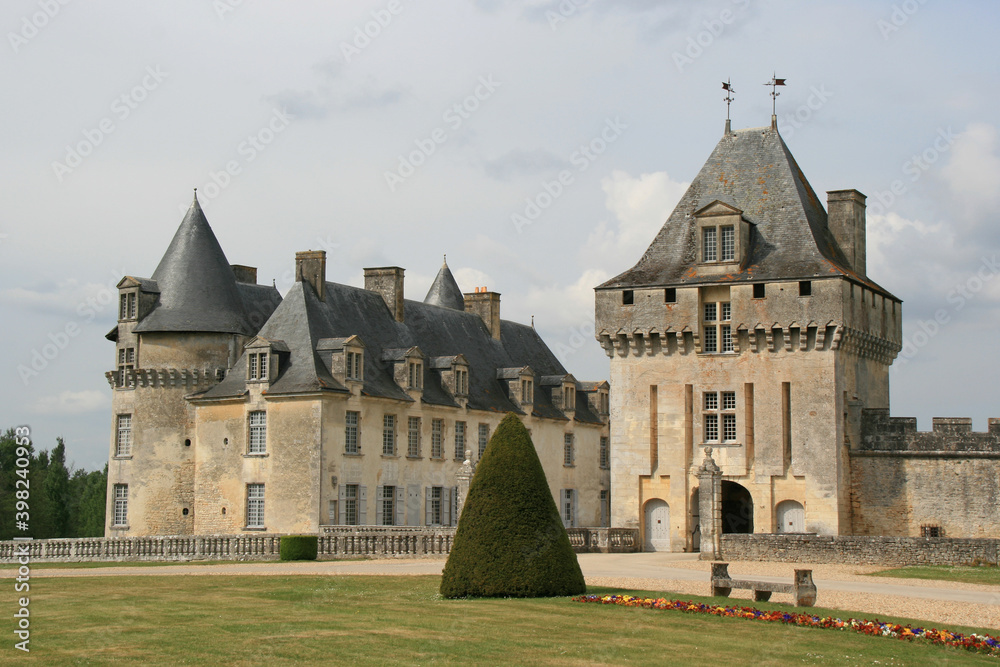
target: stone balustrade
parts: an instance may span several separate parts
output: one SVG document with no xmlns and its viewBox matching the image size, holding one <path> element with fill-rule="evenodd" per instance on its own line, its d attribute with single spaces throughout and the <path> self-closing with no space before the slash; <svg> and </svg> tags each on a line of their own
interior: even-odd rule
<svg viewBox="0 0 1000 667">
<path fill-rule="evenodd" d="M 132 561 L 243 560 L 274 560 L 279 557 L 280 535 L 272 534 L 222 535 L 75 538 L 27 541 L 0 541 L 0 563 L 16 563 L 18 555 L 25 547 L 31 562 Z M 441 557 L 450 553 L 456 529 L 447 527 L 362 526 L 321 526 L 318 535 L 318 557 L 323 560 L 355 557 L 390 558 Z M 638 550 L 638 531 L 634 529 L 604 528 L 569 528 L 568 533 L 575 552 L 629 552 Z"/>
</svg>

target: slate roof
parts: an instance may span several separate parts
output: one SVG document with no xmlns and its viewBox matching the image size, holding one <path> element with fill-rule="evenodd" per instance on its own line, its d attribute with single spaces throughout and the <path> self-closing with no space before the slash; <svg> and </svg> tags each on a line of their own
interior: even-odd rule
<svg viewBox="0 0 1000 667">
<path fill-rule="evenodd" d="M 409 395 L 394 381 L 393 360 L 416 346 L 430 362 L 424 364 L 423 403 L 459 407 L 439 381 L 443 358 L 462 356 L 469 365 L 468 408 L 501 412 L 523 412 L 507 395 L 496 375 L 497 369 L 529 366 L 539 375 L 566 375 L 566 371 L 532 327 L 501 320 L 501 340 L 494 340 L 478 314 L 409 300 L 404 301 L 404 322 L 396 322 L 379 293 L 327 281 L 322 302 L 310 285 L 297 281 L 259 333 L 260 337 L 283 340 L 291 350 L 287 358 L 279 358 L 278 376 L 267 389 L 267 395 L 347 391 L 330 373 L 329 353 L 318 352 L 316 347 L 329 347 L 329 339 L 342 339 L 356 334 L 364 344 L 363 395 L 413 402 Z M 244 353 L 222 382 L 200 396 L 207 399 L 241 396 L 246 392 L 246 357 Z M 563 413 L 552 406 L 548 392 L 536 391 L 534 415 L 565 420 Z M 577 401 L 576 419 L 583 422 L 601 423 L 585 401 Z"/>
<path fill-rule="evenodd" d="M 433 305 L 464 311 L 464 296 L 448 266 L 445 260 L 424 300 L 425 304 Z"/>
<path fill-rule="evenodd" d="M 253 335 L 272 313 L 281 297 L 274 287 L 238 283 L 227 259 L 195 197 L 175 235 L 151 278 L 160 291 L 156 306 L 135 326 L 135 332 L 214 332 Z"/>
<path fill-rule="evenodd" d="M 894 299 L 884 288 L 852 271 L 827 225 L 827 213 L 776 129 L 766 127 L 741 130 L 724 135 L 643 256 L 633 268 L 600 285 L 597 289 L 774 280 L 802 280 L 820 277 L 844 276 Z M 695 212 L 717 200 L 743 210 L 743 217 L 753 224 L 747 258 L 739 270 L 726 274 L 698 272 Z"/>
</svg>

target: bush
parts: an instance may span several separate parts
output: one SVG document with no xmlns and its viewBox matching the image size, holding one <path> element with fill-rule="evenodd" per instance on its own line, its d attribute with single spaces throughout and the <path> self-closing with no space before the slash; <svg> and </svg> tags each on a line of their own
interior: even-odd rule
<svg viewBox="0 0 1000 667">
<path fill-rule="evenodd" d="M 280 537 L 280 560 L 284 561 L 305 560 L 316 560 L 318 552 L 318 537 L 314 535 L 290 535 Z"/>
<path fill-rule="evenodd" d="M 586 589 L 582 573 L 570 543 L 530 436 L 519 418 L 511 413 L 506 416 L 490 440 L 472 481 L 442 578 L 441 593 L 444 597 L 546 597 L 582 594 Z"/>
</svg>

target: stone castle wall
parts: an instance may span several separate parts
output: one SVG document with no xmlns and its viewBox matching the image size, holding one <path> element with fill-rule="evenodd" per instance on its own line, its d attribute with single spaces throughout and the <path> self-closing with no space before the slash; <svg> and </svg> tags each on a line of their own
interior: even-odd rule
<svg viewBox="0 0 1000 667">
<path fill-rule="evenodd" d="M 865 410 L 862 415 L 861 440 L 851 451 L 851 497 L 854 535 L 919 536 L 936 533 L 937 537 L 1000 538 L 1000 419 L 990 419 L 988 432 L 973 432 L 970 418 L 934 418 L 932 431 L 917 431 L 915 418 L 891 418 L 886 410 Z"/>
</svg>

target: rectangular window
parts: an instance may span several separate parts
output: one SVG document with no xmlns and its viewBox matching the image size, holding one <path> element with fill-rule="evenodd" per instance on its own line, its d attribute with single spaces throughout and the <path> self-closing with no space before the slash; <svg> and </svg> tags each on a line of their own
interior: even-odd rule
<svg viewBox="0 0 1000 667">
<path fill-rule="evenodd" d="M 135 366 L 135 347 L 129 347 L 127 348 L 119 348 L 118 353 L 118 369 L 122 374 L 120 379 L 123 386 L 125 382 L 124 370 L 134 370 Z M 130 386 L 134 386 L 134 383 L 130 381 Z"/>
<path fill-rule="evenodd" d="M 247 501 L 246 524 L 246 528 L 264 528 L 265 525 L 264 520 L 264 484 L 260 483 L 247 484 Z"/>
<path fill-rule="evenodd" d="M 704 418 L 705 442 L 717 442 L 719 437 L 719 432 L 718 415 L 714 414 L 706 414 Z"/>
<path fill-rule="evenodd" d="M 703 240 L 703 251 L 702 262 L 712 262 L 717 261 L 717 236 L 715 227 L 705 227 L 703 230 L 702 242 Z"/>
<path fill-rule="evenodd" d="M 458 395 L 466 395 L 468 392 L 468 374 L 467 370 L 460 369 L 456 369 L 455 373 L 456 393 Z"/>
<path fill-rule="evenodd" d="M 258 377 L 258 355 L 255 353 L 248 355 L 248 380 L 256 380 Z"/>
<path fill-rule="evenodd" d="M 562 516 L 565 527 L 572 527 L 574 524 L 574 514 L 575 516 L 574 498 L 575 494 L 573 489 L 562 489 Z"/>
<path fill-rule="evenodd" d="M 127 526 L 128 496 L 128 484 L 114 484 L 114 497 L 113 526 Z"/>
<path fill-rule="evenodd" d="M 722 414 L 723 426 L 723 442 L 735 442 L 737 438 L 736 425 L 736 414 Z"/>
<path fill-rule="evenodd" d="M 358 493 L 359 485 L 355 484 L 348 484 L 344 486 L 344 521 L 345 525 L 358 525 L 359 521 L 358 502 Z"/>
<path fill-rule="evenodd" d="M 388 456 L 396 456 L 396 445 L 395 416 L 386 414 L 383 418 L 383 455 Z"/>
<path fill-rule="evenodd" d="M 676 303 L 676 288 L 665 288 L 665 303 Z"/>
<path fill-rule="evenodd" d="M 267 380 L 268 376 L 268 359 L 269 353 L 256 353 L 249 353 L 248 362 L 248 380 Z"/>
<path fill-rule="evenodd" d="M 361 369 L 362 354 L 355 352 L 346 352 L 346 375 L 347 379 L 360 380 L 362 379 L 362 367 Z"/>
<path fill-rule="evenodd" d="M 431 487 L 430 492 L 430 525 L 441 525 L 442 519 L 442 487 Z"/>
<path fill-rule="evenodd" d="M 720 228 L 721 236 L 721 262 L 734 261 L 735 257 L 735 229 L 731 226 L 725 226 Z"/>
<path fill-rule="evenodd" d="M 420 449 L 420 425 L 421 421 L 419 417 L 408 417 L 408 444 L 407 457 L 417 458 L 421 456 Z"/>
<path fill-rule="evenodd" d="M 599 468 L 606 469 L 610 467 L 609 448 L 609 438 L 606 436 L 600 436 L 600 443 Z"/>
<path fill-rule="evenodd" d="M 438 459 L 443 458 L 443 420 L 439 419 L 434 419 L 432 422 L 432 446 L 431 457 Z"/>
<path fill-rule="evenodd" d="M 710 302 L 703 304 L 703 322 L 702 351 L 706 353 L 734 352 L 734 345 L 730 322 L 732 318 L 731 302 Z"/>
<path fill-rule="evenodd" d="M 564 434 L 564 466 L 573 466 L 575 457 L 574 446 L 574 437 L 572 433 Z"/>
<path fill-rule="evenodd" d="M 622 293 L 622 305 L 632 305 L 634 302 L 634 290 L 624 290 Z"/>
<path fill-rule="evenodd" d="M 353 411 L 347 411 L 345 417 L 345 453 L 355 455 L 360 453 L 358 433 L 358 429 L 360 413 Z"/>
<path fill-rule="evenodd" d="M 489 441 L 489 424 L 479 424 L 478 435 L 479 459 L 483 456 Z"/>
<path fill-rule="evenodd" d="M 466 439 L 465 435 L 466 431 L 466 423 L 462 421 L 455 422 L 455 438 L 454 442 L 455 460 L 465 461 Z"/>
<path fill-rule="evenodd" d="M 734 347 L 731 329 L 731 325 L 727 324 L 719 326 L 720 344 L 719 351 L 725 353 L 734 351 Z"/>
<path fill-rule="evenodd" d="M 564 387 L 564 410 L 570 411 L 575 410 L 575 387 Z"/>
<path fill-rule="evenodd" d="M 601 517 L 601 526 L 610 526 L 610 495 L 608 490 L 601 490 L 600 493 Z"/>
<path fill-rule="evenodd" d="M 249 427 L 248 454 L 266 454 L 266 413 L 262 411 L 249 412 Z"/>
<path fill-rule="evenodd" d="M 137 294 L 133 292 L 120 294 L 120 315 L 119 319 L 124 320 L 132 320 L 137 318 L 137 305 L 136 300 Z"/>
<path fill-rule="evenodd" d="M 410 389 L 418 389 L 422 388 L 422 364 L 418 362 L 409 362 L 408 369 L 409 374 L 408 379 Z"/>
<path fill-rule="evenodd" d="M 709 411 L 713 411 L 718 410 L 719 405 L 717 392 L 704 392 L 704 410 Z"/>
<path fill-rule="evenodd" d="M 394 525 L 395 511 L 395 506 L 396 486 L 384 486 L 382 489 L 382 497 L 378 500 L 381 504 L 382 525 Z"/>
<path fill-rule="evenodd" d="M 758 283 L 753 285 L 753 297 L 758 299 L 765 298 L 765 283 Z"/>
<path fill-rule="evenodd" d="M 522 379 L 521 382 L 521 403 L 533 403 L 533 384 L 532 380 Z"/>
<path fill-rule="evenodd" d="M 799 296 L 811 296 L 811 281 L 799 281 Z"/>
<path fill-rule="evenodd" d="M 117 421 L 116 452 L 116 456 L 122 457 L 131 456 L 132 442 L 132 414 L 123 414 L 118 416 Z"/>
<path fill-rule="evenodd" d="M 721 391 L 722 397 L 722 410 L 736 410 L 736 393 L 733 391 Z"/>
</svg>

